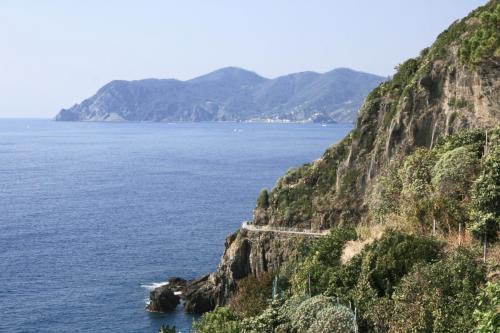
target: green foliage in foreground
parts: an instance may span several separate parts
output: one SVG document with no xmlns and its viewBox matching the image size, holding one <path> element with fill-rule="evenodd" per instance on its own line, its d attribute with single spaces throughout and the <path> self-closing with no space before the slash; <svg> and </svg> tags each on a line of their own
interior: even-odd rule
<svg viewBox="0 0 500 333">
<path fill-rule="evenodd" d="M 310 248 L 304 262 L 312 260 L 321 268 L 314 272 L 316 280 L 311 283 L 321 282 L 314 289 L 317 295 L 311 297 L 303 289 L 308 287 L 293 284 L 302 280 L 298 277 L 312 274 L 311 266 L 302 264 L 290 278 L 295 291 L 284 299 L 277 299 L 269 302 L 267 308 L 260 315 L 239 317 L 227 308 L 219 308 L 203 316 L 194 326 L 196 332 L 265 333 L 354 332 L 354 327 L 358 326 L 359 332 L 400 332 L 402 326 L 409 332 L 470 332 L 481 327 L 484 333 L 497 324 L 498 286 L 484 288 L 485 272 L 483 265 L 475 260 L 476 255 L 463 248 L 445 252 L 440 243 L 431 238 L 389 231 L 380 238 L 364 248 L 361 252 L 344 265 L 328 255 L 330 251 L 335 252 L 345 244 L 339 243 L 340 234 L 320 240 Z M 350 305 L 357 310 L 357 319 L 352 310 L 341 304 Z"/>
<path fill-rule="evenodd" d="M 258 277 L 248 276 L 238 281 L 236 292 L 231 301 L 229 307 L 234 313 L 240 317 L 247 317 L 259 315 L 268 305 L 268 300 L 271 296 L 272 292 L 272 286 L 274 275 L 268 272 L 262 274 Z"/>
<path fill-rule="evenodd" d="M 335 305 L 332 298 L 319 295 L 305 300 L 292 312 L 290 319 L 290 332 L 294 332 L 298 333 L 303 332 L 313 333 L 318 332 L 339 332 L 354 333 L 356 325 L 353 313 L 346 307 L 339 305 Z"/>
<path fill-rule="evenodd" d="M 493 133 L 497 135 L 492 138 L 492 142 L 496 143 L 490 148 L 491 152 L 486 157 L 483 162 L 483 166 L 480 174 L 473 184 L 471 203 L 471 218 L 472 222 L 470 228 L 478 239 L 484 236 L 491 242 L 497 240 L 500 227 L 500 146 L 495 142 L 500 140 L 500 133 Z"/>
<path fill-rule="evenodd" d="M 193 327 L 194 331 L 198 333 L 235 333 L 242 332 L 243 326 L 237 316 L 233 313 L 226 307 L 219 307 L 214 310 L 203 315 L 200 320 L 194 322 Z"/>
<path fill-rule="evenodd" d="M 333 268 L 340 266 L 340 259 L 344 245 L 348 241 L 357 238 L 354 229 L 344 228 L 334 228 L 328 236 L 317 240 L 308 250 L 309 254 L 304 261 L 300 263 L 297 272 L 291 277 L 292 289 L 297 294 L 306 294 L 317 295 L 327 288 L 331 271 L 333 275 Z"/>
<path fill-rule="evenodd" d="M 498 282 L 494 283 L 488 282 L 477 297 L 478 305 L 477 309 L 474 311 L 473 315 L 476 324 L 475 328 L 475 332 L 479 333 L 496 332 L 500 331 L 500 283 Z"/>
<path fill-rule="evenodd" d="M 485 278 L 483 267 L 477 263 L 472 255 L 461 248 L 437 263 L 416 266 L 414 270 L 403 278 L 396 290 L 385 315 L 388 332 L 398 332 L 399 328 L 404 327 L 408 328 L 412 331 L 433 332 L 471 332 L 474 326 L 472 314 L 476 305 L 476 297 Z M 380 325 L 382 321 L 378 321 L 376 325 Z"/>
<path fill-rule="evenodd" d="M 292 297 L 286 300 L 280 299 L 273 300 L 265 311 L 258 316 L 244 318 L 239 320 L 228 308 L 220 307 L 211 312 L 206 314 L 198 321 L 194 325 L 195 332 L 200 333 L 234 333 L 238 332 L 245 333 L 296 333 L 339 332 L 352 333 L 356 332 L 356 326 L 354 314 L 350 309 L 342 305 L 335 303 L 333 298 L 320 295 L 312 297 L 298 296 Z"/>
</svg>

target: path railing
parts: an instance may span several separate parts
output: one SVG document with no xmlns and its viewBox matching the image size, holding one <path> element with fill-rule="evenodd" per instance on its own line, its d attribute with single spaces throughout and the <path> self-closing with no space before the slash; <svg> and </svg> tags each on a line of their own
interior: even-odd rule
<svg viewBox="0 0 500 333">
<path fill-rule="evenodd" d="M 253 231 L 264 232 L 273 232 L 278 233 L 306 235 L 311 236 L 318 237 L 325 236 L 329 234 L 329 230 L 324 230 L 314 231 L 310 229 L 292 228 L 275 226 L 263 225 L 257 225 L 253 224 L 249 221 L 244 221 L 242 224 L 242 229 Z"/>
</svg>

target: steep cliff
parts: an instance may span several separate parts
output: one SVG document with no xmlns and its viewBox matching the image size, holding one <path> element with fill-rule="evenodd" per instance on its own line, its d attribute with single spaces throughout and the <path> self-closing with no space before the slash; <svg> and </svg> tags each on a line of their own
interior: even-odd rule
<svg viewBox="0 0 500 333">
<path fill-rule="evenodd" d="M 258 200 L 253 223 L 281 227 L 296 227 L 316 229 L 327 229 L 332 227 L 370 223 L 371 217 L 367 208 L 368 201 L 381 173 L 387 166 L 420 147 L 432 148 L 440 138 L 465 128 L 488 128 L 500 123 L 500 40 L 499 33 L 500 1 L 494 0 L 474 11 L 467 17 L 454 23 L 438 37 L 432 46 L 422 51 L 418 57 L 408 60 L 397 67 L 397 72 L 390 81 L 383 83 L 369 94 L 360 110 L 355 129 L 343 140 L 329 148 L 318 160 L 292 170 L 279 179 L 276 185 L 269 193 L 263 192 L 264 200 Z M 217 271 L 209 276 L 203 285 L 204 296 L 210 298 L 212 305 L 225 304 L 234 290 L 236 281 L 249 274 L 258 275 L 261 271 L 273 270 L 282 261 L 291 259 L 296 253 L 299 242 L 295 239 L 275 234 L 256 234 L 248 232 L 241 232 L 226 241 L 226 248 Z"/>
</svg>

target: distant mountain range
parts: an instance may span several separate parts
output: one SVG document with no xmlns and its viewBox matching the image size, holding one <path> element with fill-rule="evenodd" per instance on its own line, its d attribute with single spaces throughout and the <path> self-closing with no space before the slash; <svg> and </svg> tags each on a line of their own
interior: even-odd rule
<svg viewBox="0 0 500 333">
<path fill-rule="evenodd" d="M 171 79 L 149 79 L 133 81 L 116 80 L 105 85 L 93 96 L 68 109 L 62 109 L 55 118 L 60 121 L 164 121 L 168 122 L 191 121 L 278 121 L 353 122 L 356 118 L 357 112 L 366 95 L 386 78 L 345 68 L 339 68 L 323 74 L 312 72 L 302 72 L 271 79 L 264 78 L 253 72 L 233 67 L 227 67 L 187 81 Z"/>
</svg>

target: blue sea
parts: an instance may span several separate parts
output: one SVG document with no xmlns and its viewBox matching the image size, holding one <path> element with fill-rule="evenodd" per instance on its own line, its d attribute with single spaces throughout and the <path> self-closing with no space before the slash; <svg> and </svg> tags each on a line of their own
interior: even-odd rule
<svg viewBox="0 0 500 333">
<path fill-rule="evenodd" d="M 171 276 L 194 278 L 214 270 L 222 253 L 225 236 L 237 229 L 242 221 L 250 218 L 259 190 L 264 187 L 270 188 L 287 169 L 318 158 L 327 147 L 346 135 L 352 125 L 232 123 L 73 123 L 31 119 L 0 119 L 0 332 L 156 332 L 161 324 L 173 324 L 182 332 L 189 332 L 194 317 L 184 313 L 181 308 L 171 314 L 152 314 L 144 310 L 149 289 Z"/>
</svg>

